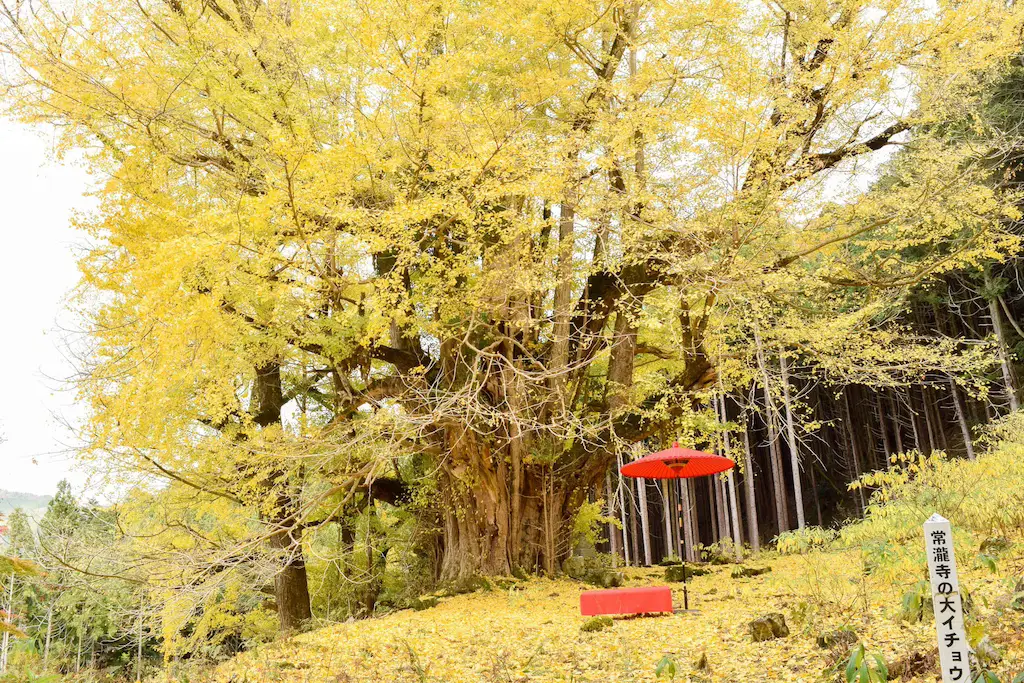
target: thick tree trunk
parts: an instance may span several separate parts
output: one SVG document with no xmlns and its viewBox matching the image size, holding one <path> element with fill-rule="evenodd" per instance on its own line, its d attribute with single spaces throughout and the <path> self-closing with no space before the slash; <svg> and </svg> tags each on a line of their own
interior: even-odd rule
<svg viewBox="0 0 1024 683">
<path fill-rule="evenodd" d="M 599 485 L 608 468 L 595 465 L 576 469 L 572 474 L 551 472 L 547 465 L 524 463 L 516 492 L 510 484 L 507 449 L 492 450 L 489 441 L 469 430 L 452 426 L 445 431 L 446 455 L 439 470 L 442 555 L 440 579 L 450 581 L 482 575 L 509 575 L 515 570 L 555 569 L 571 554 L 570 539 L 571 523 L 587 493 Z M 520 523 L 512 526 L 512 511 L 517 497 Z"/>
<path fill-rule="evenodd" d="M 478 486 L 482 500 L 477 501 L 462 483 L 449 482 L 444 488 L 449 489 L 442 529 L 443 545 L 441 581 L 451 581 L 483 575 L 510 575 L 517 566 L 530 571 L 538 570 L 549 564 L 545 560 L 546 549 L 543 537 L 545 512 L 543 490 L 538 486 L 537 496 L 524 512 L 524 523 L 528 517 L 531 526 L 519 530 L 514 534 L 519 536 L 522 553 L 519 557 L 513 557 L 509 549 L 511 534 L 508 528 L 509 511 L 493 488 L 483 493 Z M 448 507 L 455 504 L 462 507 Z"/>
<path fill-rule="evenodd" d="M 312 617 L 307 575 L 301 540 L 301 528 L 296 517 L 297 506 L 287 473 L 280 473 L 272 478 L 278 490 L 277 496 L 278 508 L 270 523 L 271 529 L 268 539 L 268 547 L 281 557 L 282 565 L 275 578 L 275 599 L 281 630 L 287 633 L 300 630 Z M 278 362 L 272 361 L 257 368 L 254 389 L 255 408 L 254 421 L 263 428 L 281 422 L 281 413 L 285 403 L 282 385 L 281 368 Z"/>
<path fill-rule="evenodd" d="M 506 575 L 516 569 L 554 571 L 571 552 L 570 539 L 571 521 L 588 492 L 600 486 L 609 468 L 622 454 L 614 429 L 609 427 L 602 453 L 566 465 L 566 471 L 559 471 L 560 458 L 553 465 L 531 464 L 528 454 L 541 446 L 546 451 L 559 452 L 563 443 L 543 443 L 547 436 L 520 434 L 513 419 L 504 430 L 505 440 L 497 440 L 477 434 L 470 425 L 456 423 L 445 425 L 438 446 L 442 456 L 439 471 L 440 499 L 437 508 L 441 523 L 441 580 L 452 580 L 480 574 Z M 544 419 L 557 421 L 572 399 L 566 389 L 574 353 L 568 342 L 572 287 L 571 269 L 574 239 L 573 202 L 569 188 L 559 221 L 559 276 L 554 295 L 555 305 L 550 371 L 551 399 L 545 403 Z M 639 305 L 638 296 L 630 296 L 616 315 L 609 357 L 605 402 L 610 426 L 628 403 L 636 345 L 636 330 L 629 311 Z M 621 551 L 626 564 L 640 559 L 630 544 L 640 542 L 639 533 L 628 533 L 637 515 L 628 516 L 625 486 L 621 485 L 617 470 L 609 476 L 606 490 L 610 512 L 617 506 L 621 530 L 608 529 L 614 555 Z M 515 372 L 507 372 L 498 391 L 516 415 L 529 413 L 529 404 Z M 457 353 L 442 345 L 442 360 Z"/>
<path fill-rule="evenodd" d="M 534 494 L 523 511 L 523 527 L 514 532 L 510 530 L 510 502 L 493 481 L 480 481 L 471 487 L 456 478 L 442 482 L 442 489 L 447 491 L 447 501 L 444 506 L 442 580 L 455 580 L 482 575 L 509 575 L 518 566 L 530 571 L 538 570 L 544 566 L 545 545 L 542 538 L 545 527 L 544 493 L 542 483 L 538 478 L 532 487 Z M 520 536 L 521 557 L 513 557 L 510 551 L 509 542 L 513 534 Z"/>
<path fill-rule="evenodd" d="M 271 548 L 281 553 L 283 560 L 283 565 L 275 577 L 275 597 L 280 628 L 284 633 L 299 632 L 312 617 L 307 572 L 301 548 L 301 529 L 285 521 L 281 529 L 270 536 L 267 543 Z"/>
</svg>

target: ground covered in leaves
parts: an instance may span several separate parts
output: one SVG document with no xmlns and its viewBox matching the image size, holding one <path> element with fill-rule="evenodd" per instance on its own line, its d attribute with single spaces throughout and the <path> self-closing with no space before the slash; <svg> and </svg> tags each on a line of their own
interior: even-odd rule
<svg viewBox="0 0 1024 683">
<path fill-rule="evenodd" d="M 853 640 L 882 655 L 891 670 L 890 681 L 936 681 L 934 623 L 926 608 L 922 621 L 907 620 L 902 598 L 922 577 L 878 577 L 861 551 L 811 553 L 789 556 L 766 555 L 747 565 L 772 567 L 771 573 L 751 578 L 731 578 L 735 565 L 713 566 L 709 575 L 694 578 L 690 585 L 691 611 L 656 617 L 618 619 L 602 630 L 584 631 L 578 595 L 590 587 L 568 580 L 535 579 L 442 599 L 437 606 L 419 611 L 407 610 L 368 620 L 332 625 L 246 653 L 210 672 L 207 681 L 334 683 L 391 682 L 498 683 L 668 681 L 842 681 L 834 665 L 847 659 Z M 1024 568 L 1024 549 L 1012 548 L 1002 553 L 995 565 L 984 556 L 974 562 L 966 552 L 961 560 L 961 582 L 971 593 L 974 640 L 987 635 L 997 659 L 990 667 L 1007 683 L 1024 668 L 1024 613 L 1013 608 L 1014 592 Z M 775 611 L 785 616 L 790 636 L 759 643 L 752 640 L 749 622 Z M 663 584 L 661 568 L 628 570 L 627 586 Z M 831 647 L 821 647 L 819 637 L 840 630 L 856 632 Z M 672 584 L 676 604 L 682 605 L 681 584 Z"/>
</svg>

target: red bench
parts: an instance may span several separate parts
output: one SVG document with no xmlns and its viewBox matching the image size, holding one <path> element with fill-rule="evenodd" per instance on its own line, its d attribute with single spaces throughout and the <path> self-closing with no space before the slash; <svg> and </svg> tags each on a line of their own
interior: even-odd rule
<svg viewBox="0 0 1024 683">
<path fill-rule="evenodd" d="M 580 596 L 580 607 L 582 615 L 587 616 L 615 614 L 639 614 L 669 612 L 673 611 L 671 587 L 651 587 L 585 591 Z"/>
</svg>

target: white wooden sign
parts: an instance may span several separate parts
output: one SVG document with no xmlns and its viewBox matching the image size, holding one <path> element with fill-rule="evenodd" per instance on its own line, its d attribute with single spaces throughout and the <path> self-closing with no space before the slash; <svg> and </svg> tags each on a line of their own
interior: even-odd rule
<svg viewBox="0 0 1024 683">
<path fill-rule="evenodd" d="M 943 683 L 966 682 L 972 681 L 970 661 L 971 652 L 965 633 L 963 614 L 950 522 L 936 513 L 923 524 L 937 636 L 940 662 Z"/>
</svg>

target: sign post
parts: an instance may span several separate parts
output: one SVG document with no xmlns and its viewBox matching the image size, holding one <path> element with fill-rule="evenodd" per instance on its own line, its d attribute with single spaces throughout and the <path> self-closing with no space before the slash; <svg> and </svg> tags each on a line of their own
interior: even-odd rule
<svg viewBox="0 0 1024 683">
<path fill-rule="evenodd" d="M 965 634 L 962 605 L 950 522 L 936 513 L 925 522 L 923 526 L 938 644 L 939 656 L 943 683 L 969 682 L 973 681 L 969 659 L 971 651 Z"/>
</svg>

